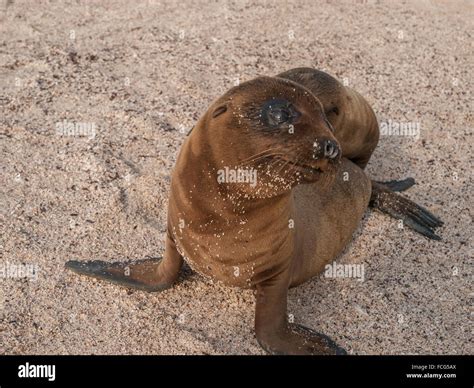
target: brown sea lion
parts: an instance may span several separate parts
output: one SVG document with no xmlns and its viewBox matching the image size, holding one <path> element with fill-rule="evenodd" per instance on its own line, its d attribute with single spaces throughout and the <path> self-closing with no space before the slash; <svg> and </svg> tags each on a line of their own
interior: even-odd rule
<svg viewBox="0 0 474 388">
<path fill-rule="evenodd" d="M 261 77 L 235 87 L 213 103 L 191 132 L 182 147 L 172 177 L 168 213 L 168 227 L 165 252 L 162 259 L 125 263 L 85 262 L 69 261 L 66 266 L 77 273 L 108 280 L 128 287 L 157 291 L 170 287 L 177 278 L 184 259 L 198 272 L 228 285 L 254 289 L 256 296 L 255 331 L 258 342 L 268 352 L 274 354 L 344 354 L 344 350 L 326 336 L 303 326 L 287 321 L 287 295 L 289 287 L 296 286 L 319 274 L 326 264 L 335 259 L 349 242 L 367 207 L 371 196 L 371 181 L 359 166 L 341 155 L 341 150 L 321 102 L 306 88 L 292 81 L 281 78 Z M 353 153 L 356 160 L 366 151 L 363 143 L 361 154 Z"/>
</svg>

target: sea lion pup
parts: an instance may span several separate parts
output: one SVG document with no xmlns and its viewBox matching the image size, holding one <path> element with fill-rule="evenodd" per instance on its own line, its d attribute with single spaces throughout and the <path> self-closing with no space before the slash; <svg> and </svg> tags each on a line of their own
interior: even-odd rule
<svg viewBox="0 0 474 388">
<path fill-rule="evenodd" d="M 177 278 L 184 259 L 198 272 L 228 285 L 254 289 L 256 297 L 255 328 L 257 340 L 266 351 L 273 354 L 341 354 L 345 351 L 326 336 L 295 323 L 287 322 L 287 295 L 289 287 L 296 286 L 319 274 L 326 264 L 334 260 L 350 240 L 368 205 L 372 185 L 361 168 L 347 159 L 341 159 L 340 147 L 325 116 L 321 102 L 304 87 L 282 78 L 261 77 L 237 86 L 213 103 L 188 136 L 182 147 L 172 175 L 166 244 L 163 258 L 159 260 L 150 259 L 132 263 L 81 262 L 69 261 L 65 266 L 78 273 L 107 280 L 128 287 L 157 292 L 170 287 Z"/>
<path fill-rule="evenodd" d="M 335 136 L 341 146 L 343 156 L 349 159 L 364 169 L 368 162 L 379 140 L 379 128 L 376 116 L 369 104 L 357 91 L 345 86 L 336 79 L 325 72 L 310 68 L 296 68 L 276 75 L 282 78 L 291 80 L 302 85 L 308 89 L 321 101 L 326 116 L 334 129 Z M 379 209 L 395 218 L 400 219 L 408 226 L 430 239 L 440 240 L 434 229 L 443 225 L 443 222 L 426 209 L 407 199 L 393 192 L 396 191 L 403 191 L 411 187 L 415 182 L 413 178 L 409 178 L 399 181 L 380 182 L 372 181 L 372 192 L 370 206 Z"/>
<path fill-rule="evenodd" d="M 287 295 L 289 287 L 296 286 L 319 274 L 326 264 L 334 260 L 349 242 L 367 207 L 371 196 L 371 182 L 359 166 L 341 155 L 341 151 L 320 101 L 305 87 L 283 78 L 260 77 L 232 89 L 212 104 L 191 132 L 182 147 L 172 175 L 165 251 L 162 259 L 152 259 L 129 263 L 84 262 L 70 261 L 65 266 L 78 273 L 114 282 L 124 286 L 149 291 L 158 291 L 171 287 L 177 278 L 184 259 L 199 273 L 228 285 L 254 289 L 256 297 L 255 328 L 257 341 L 268 352 L 274 354 L 343 354 L 344 350 L 326 336 L 287 320 Z"/>
</svg>

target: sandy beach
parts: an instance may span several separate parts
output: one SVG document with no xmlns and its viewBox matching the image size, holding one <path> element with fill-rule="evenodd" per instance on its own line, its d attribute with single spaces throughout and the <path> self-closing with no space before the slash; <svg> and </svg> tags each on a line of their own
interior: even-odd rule
<svg viewBox="0 0 474 388">
<path fill-rule="evenodd" d="M 469 1 L 254 1 L 207 2 L 203 1 L 1 1 L 0 6 L 0 212 L 0 354 L 264 354 L 253 333 L 254 301 L 253 291 L 235 289 L 211 282 L 186 268 L 177 286 L 161 293 L 146 294 L 78 276 L 64 269 L 66 260 L 128 260 L 161 255 L 163 247 L 170 174 L 185 135 L 212 101 L 234 85 L 261 75 L 274 75 L 294 67 L 307 66 L 326 71 L 367 97 L 384 129 L 379 144 L 366 170 L 373 179 L 386 180 L 413 177 L 418 183 L 404 194 L 439 216 L 446 223 L 439 232 L 443 241 L 430 241 L 379 212 L 368 210 L 353 240 L 337 263 L 364 264 L 364 280 L 319 277 L 289 292 L 289 310 L 295 321 L 327 334 L 352 354 L 473 354 L 472 325 L 473 116 L 472 111 L 473 3 Z"/>
</svg>

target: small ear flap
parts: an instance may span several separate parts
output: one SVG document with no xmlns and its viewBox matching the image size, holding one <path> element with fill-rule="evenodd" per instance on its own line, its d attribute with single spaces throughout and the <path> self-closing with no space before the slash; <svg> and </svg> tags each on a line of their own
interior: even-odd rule
<svg viewBox="0 0 474 388">
<path fill-rule="evenodd" d="M 227 106 L 224 102 L 224 104 L 220 105 L 216 108 L 214 110 L 212 114 L 212 118 L 215 118 L 224 113 L 227 111 Z"/>
</svg>

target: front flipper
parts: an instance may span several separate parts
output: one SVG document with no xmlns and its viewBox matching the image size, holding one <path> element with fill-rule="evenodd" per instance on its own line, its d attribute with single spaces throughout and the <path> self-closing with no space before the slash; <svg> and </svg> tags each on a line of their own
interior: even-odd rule
<svg viewBox="0 0 474 388">
<path fill-rule="evenodd" d="M 111 263 L 100 260 L 83 262 L 71 260 L 66 263 L 66 268 L 78 274 L 103 280 L 129 288 L 139 289 L 150 292 L 160 291 L 170 287 L 173 284 L 168 281 L 163 281 L 158 274 L 162 258 L 153 258 L 132 262 L 117 262 Z"/>
<path fill-rule="evenodd" d="M 345 350 L 337 345 L 335 342 L 325 335 L 304 326 L 288 322 L 287 317 L 287 298 L 289 278 L 287 273 L 283 273 L 256 286 L 256 303 L 255 328 L 257 340 L 260 345 L 267 353 L 275 355 L 341 355 L 346 354 Z"/>
<path fill-rule="evenodd" d="M 377 209 L 397 219 L 403 220 L 404 224 L 421 234 L 433 240 L 442 240 L 436 233 L 434 229 L 443 225 L 442 221 L 425 208 L 402 196 L 392 191 L 389 186 L 378 182 L 372 181 L 372 192 L 369 206 Z M 397 186 L 401 181 L 391 181 L 392 186 Z M 399 189 L 404 185 L 398 185 Z"/>
<path fill-rule="evenodd" d="M 152 292 L 161 291 L 171 287 L 178 277 L 183 263 L 183 258 L 179 255 L 173 242 L 168 236 L 167 238 L 164 258 L 152 258 L 131 262 L 119 262 L 111 263 L 97 260 L 95 261 L 82 262 L 73 260 L 66 263 L 65 267 L 76 273 L 87 276 L 103 280 L 129 288 L 137 289 Z"/>
<path fill-rule="evenodd" d="M 394 192 L 401 192 L 406 190 L 413 186 L 415 184 L 415 180 L 411 177 L 401 180 L 394 180 L 382 182 L 376 181 L 372 181 L 372 183 L 375 183 L 380 184 L 384 186 L 390 190 Z"/>
</svg>

